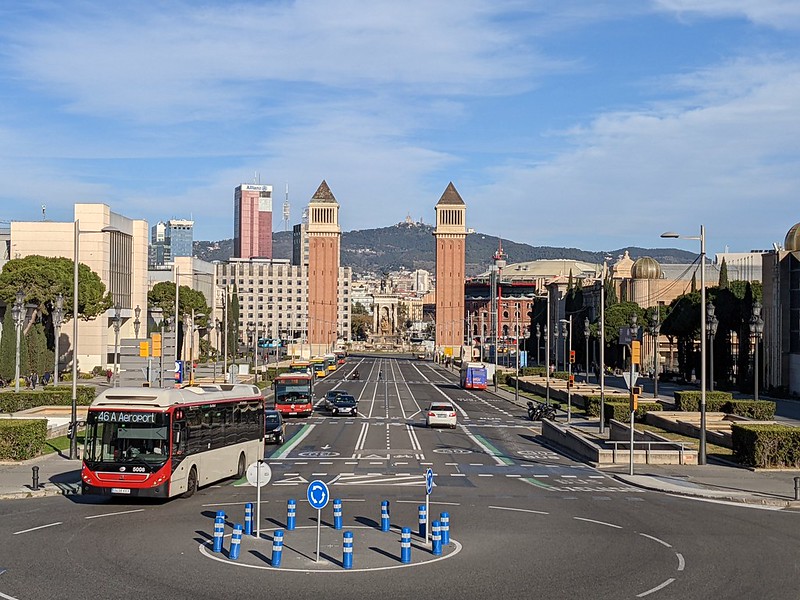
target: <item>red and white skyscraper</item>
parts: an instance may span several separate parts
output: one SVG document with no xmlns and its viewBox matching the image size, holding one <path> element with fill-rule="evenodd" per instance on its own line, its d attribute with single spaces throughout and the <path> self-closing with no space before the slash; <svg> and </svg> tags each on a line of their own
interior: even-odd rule
<svg viewBox="0 0 800 600">
<path fill-rule="evenodd" d="M 259 184 L 242 184 L 235 188 L 234 207 L 234 257 L 247 259 L 254 258 L 272 258 L 272 186 Z"/>
</svg>

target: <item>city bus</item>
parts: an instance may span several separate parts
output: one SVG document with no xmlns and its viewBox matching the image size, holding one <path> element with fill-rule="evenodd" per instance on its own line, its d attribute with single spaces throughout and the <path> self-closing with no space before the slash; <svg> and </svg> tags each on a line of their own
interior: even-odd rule
<svg viewBox="0 0 800 600">
<path fill-rule="evenodd" d="M 243 477 L 248 465 L 262 457 L 264 452 L 264 399 L 258 387 L 244 384 L 209 384 L 180 388 L 112 388 L 104 391 L 93 401 L 88 410 L 81 476 L 83 493 L 108 496 L 167 498 L 181 494 L 189 498 L 201 486 L 232 476 Z"/>
<path fill-rule="evenodd" d="M 310 362 L 313 375 L 319 378 L 324 378 L 327 374 L 327 369 L 324 357 L 313 357 Z"/>
<path fill-rule="evenodd" d="M 302 416 L 307 417 L 311 415 L 313 411 L 312 380 L 313 376 L 306 373 L 284 373 L 277 376 L 274 381 L 274 387 L 275 409 L 285 417 L 294 416 Z"/>
<path fill-rule="evenodd" d="M 294 360 L 290 363 L 289 372 L 294 373 L 311 374 L 311 365 L 310 361 L 304 360 Z"/>
<path fill-rule="evenodd" d="M 478 362 L 462 362 L 460 374 L 460 384 L 463 389 L 487 389 L 487 370 L 485 364 Z"/>
<path fill-rule="evenodd" d="M 326 354 L 324 355 L 326 370 L 331 373 L 337 369 L 337 360 L 335 354 Z"/>
</svg>

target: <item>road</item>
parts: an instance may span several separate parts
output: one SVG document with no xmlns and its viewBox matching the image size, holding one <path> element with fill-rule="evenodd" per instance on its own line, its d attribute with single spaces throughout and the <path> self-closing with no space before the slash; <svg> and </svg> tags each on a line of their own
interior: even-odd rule
<svg viewBox="0 0 800 600">
<path fill-rule="evenodd" d="M 295 598 L 429 597 L 446 598 L 625 598 L 792 597 L 798 577 L 794 551 L 800 544 L 797 512 L 766 510 L 668 496 L 631 487 L 539 443 L 539 426 L 526 420 L 522 410 L 489 393 L 459 390 L 452 374 L 429 362 L 387 357 L 350 358 L 348 364 L 316 385 L 318 399 L 331 388 L 350 390 L 360 401 L 357 417 L 334 417 L 319 409 L 310 419 L 289 422 L 286 444 L 266 449 L 273 480 L 262 489 L 262 539 L 247 538 L 238 561 L 209 552 L 213 517 L 220 508 L 228 514 L 225 547 L 229 546 L 232 522 L 242 522 L 243 504 L 255 500 L 255 490 L 244 482 L 226 481 L 200 490 L 194 497 L 161 503 L 84 497 L 7 501 L 0 503 L 0 598 L 22 600 L 87 597 L 252 598 L 277 595 Z M 355 534 L 354 571 L 341 569 L 341 532 L 332 529 L 331 504 L 322 511 L 320 560 L 315 556 L 316 514 L 304 500 L 309 481 L 326 481 L 332 497 L 344 500 L 344 527 Z M 417 531 L 418 506 L 425 503 L 424 471 L 430 467 L 436 476 L 430 502 L 430 516 L 450 513 L 452 542 L 435 558 Z M 457 404 L 459 425 L 455 430 L 430 430 L 424 426 L 424 410 L 431 401 L 447 398 Z M 281 569 L 270 566 L 272 532 L 286 524 L 286 501 L 297 498 L 297 531 L 287 532 Z M 399 530 L 404 525 L 414 530 L 412 564 L 399 563 Z M 383 534 L 379 528 L 381 500 L 390 501 L 392 530 Z M 344 379 L 357 365 L 361 381 Z"/>
</svg>

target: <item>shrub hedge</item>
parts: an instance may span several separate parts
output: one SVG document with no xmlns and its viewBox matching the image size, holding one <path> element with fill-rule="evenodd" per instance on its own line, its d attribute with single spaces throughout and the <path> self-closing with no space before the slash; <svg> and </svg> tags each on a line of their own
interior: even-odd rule
<svg viewBox="0 0 800 600">
<path fill-rule="evenodd" d="M 71 405 L 71 386 L 47 386 L 42 389 L 32 390 L 21 390 L 18 394 L 12 390 L 0 392 L 0 413 L 11 413 L 36 407 L 53 405 L 60 406 L 66 406 Z M 89 405 L 95 399 L 96 388 L 92 386 L 77 386 L 77 405 Z"/>
<path fill-rule="evenodd" d="M 611 402 L 607 401 L 605 404 L 604 417 L 607 423 L 612 419 L 622 422 L 629 422 L 630 418 L 630 406 L 629 402 Z M 659 411 L 663 410 L 662 406 L 659 402 L 653 401 L 643 401 L 639 400 L 634 417 L 636 421 L 642 421 L 647 412 L 654 411 Z"/>
<path fill-rule="evenodd" d="M 800 428 L 777 424 L 732 424 L 732 442 L 734 455 L 738 462 L 757 468 L 800 468 Z"/>
<path fill-rule="evenodd" d="M 773 420 L 776 407 L 775 402 L 759 400 L 733 400 L 731 392 L 715 391 L 706 393 L 706 410 L 710 412 L 720 412 L 753 418 L 759 420 Z M 680 411 L 699 412 L 701 393 L 697 391 L 678 391 L 674 392 L 675 402 L 675 409 Z"/>
<path fill-rule="evenodd" d="M 759 400 L 732 400 L 723 406 L 723 412 L 730 414 L 752 418 L 758 420 L 773 420 L 775 414 L 776 406 L 775 402 Z"/>
<path fill-rule="evenodd" d="M 0 460 L 25 460 L 40 455 L 46 441 L 47 427 L 47 419 L 0 419 Z"/>
</svg>

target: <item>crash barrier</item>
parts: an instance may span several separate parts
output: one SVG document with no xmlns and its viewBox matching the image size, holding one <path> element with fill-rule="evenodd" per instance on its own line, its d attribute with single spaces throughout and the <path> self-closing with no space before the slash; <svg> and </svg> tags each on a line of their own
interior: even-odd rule
<svg viewBox="0 0 800 600">
<path fill-rule="evenodd" d="M 380 530 L 383 532 L 388 532 L 390 529 L 389 501 L 385 500 L 381 504 L 381 525 Z"/>
<path fill-rule="evenodd" d="M 277 568 L 281 566 L 282 553 L 283 547 L 283 540 L 284 534 L 283 530 L 276 530 L 273 536 L 273 543 L 271 561 L 271 566 Z"/>
<path fill-rule="evenodd" d="M 342 564 L 344 569 L 352 569 L 353 565 L 353 533 L 346 530 L 343 534 L 343 553 Z"/>
<path fill-rule="evenodd" d="M 252 535 L 253 531 L 253 503 L 245 503 L 244 530 L 244 535 Z"/>
<path fill-rule="evenodd" d="M 341 530 L 343 525 L 342 510 L 342 499 L 334 499 L 333 504 L 334 530 Z"/>
<path fill-rule="evenodd" d="M 401 531 L 401 554 L 400 558 L 402 563 L 406 563 L 406 564 L 411 562 L 411 529 L 407 527 L 403 527 Z"/>
<path fill-rule="evenodd" d="M 296 500 L 290 498 L 287 502 L 287 524 L 286 528 L 289 532 L 295 530 L 296 524 Z"/>
<path fill-rule="evenodd" d="M 240 554 L 242 534 L 242 526 L 239 524 L 235 524 L 233 530 L 229 555 L 230 560 L 237 560 Z"/>
</svg>

